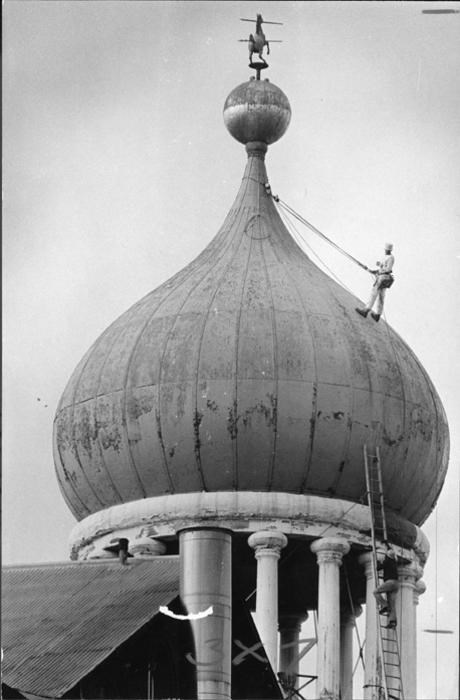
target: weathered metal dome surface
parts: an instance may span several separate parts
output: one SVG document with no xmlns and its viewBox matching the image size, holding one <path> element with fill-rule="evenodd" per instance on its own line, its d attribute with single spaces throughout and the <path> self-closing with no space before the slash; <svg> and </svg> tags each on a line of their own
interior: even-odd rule
<svg viewBox="0 0 460 700">
<path fill-rule="evenodd" d="M 238 195 L 219 233 L 191 264 L 128 310 L 101 335 L 76 368 L 57 408 L 54 435 L 55 465 L 60 486 L 67 503 L 78 519 L 111 505 L 150 496 L 205 491 L 274 491 L 320 495 L 359 501 L 365 493 L 362 444 L 380 445 L 386 505 L 418 525 L 433 508 L 447 468 L 448 432 L 443 408 L 431 381 L 410 349 L 386 323 L 369 324 L 354 312 L 358 300 L 318 269 L 293 241 L 264 186 L 267 181 L 262 144 L 249 144 L 247 165 Z"/>
</svg>

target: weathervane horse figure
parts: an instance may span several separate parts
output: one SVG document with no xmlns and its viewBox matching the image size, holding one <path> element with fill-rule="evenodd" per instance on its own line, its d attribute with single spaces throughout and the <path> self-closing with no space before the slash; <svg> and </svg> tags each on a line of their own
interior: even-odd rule
<svg viewBox="0 0 460 700">
<path fill-rule="evenodd" d="M 254 34 L 250 33 L 248 41 L 249 60 L 252 64 L 252 58 L 254 53 L 258 54 L 260 60 L 265 64 L 266 64 L 263 54 L 264 47 L 267 47 L 267 55 L 270 55 L 270 47 L 268 42 L 262 29 L 262 23 L 275 24 L 283 24 L 278 22 L 270 22 L 264 21 L 261 14 L 257 14 L 255 22 L 256 22 L 256 29 Z M 253 21 L 255 20 L 243 19 L 242 17 L 242 21 Z M 239 40 L 243 42 L 247 40 Z"/>
<path fill-rule="evenodd" d="M 262 28 L 262 24 L 263 20 L 261 14 L 257 14 L 256 24 L 256 28 L 255 37 L 251 33 L 248 41 L 249 57 L 249 61 L 252 62 L 252 57 L 254 53 L 257 53 L 262 61 L 266 61 L 263 57 L 263 50 L 266 45 L 267 49 L 267 55 L 270 55 L 270 50 L 269 43 L 264 34 Z"/>
</svg>

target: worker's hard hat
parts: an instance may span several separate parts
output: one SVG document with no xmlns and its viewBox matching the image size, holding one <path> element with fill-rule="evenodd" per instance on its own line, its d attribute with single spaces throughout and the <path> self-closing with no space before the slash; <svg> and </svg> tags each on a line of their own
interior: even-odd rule
<svg viewBox="0 0 460 700">
<path fill-rule="evenodd" d="M 387 250 L 392 251 L 393 249 L 393 244 L 391 243 L 385 243 L 385 250 Z"/>
</svg>

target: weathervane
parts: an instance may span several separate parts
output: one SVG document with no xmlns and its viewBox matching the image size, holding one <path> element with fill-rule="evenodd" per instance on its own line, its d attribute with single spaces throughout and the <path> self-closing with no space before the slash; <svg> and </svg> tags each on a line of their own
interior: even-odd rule
<svg viewBox="0 0 460 700">
<path fill-rule="evenodd" d="M 269 64 L 266 62 L 263 56 L 263 50 L 266 45 L 267 49 L 267 55 L 270 55 L 270 49 L 269 42 L 266 38 L 262 28 L 262 23 L 269 24 L 281 25 L 284 23 L 278 22 L 272 22 L 263 20 L 262 15 L 257 13 L 256 20 L 241 18 L 241 21 L 254 22 L 256 23 L 256 29 L 254 34 L 250 34 L 248 39 L 240 39 L 239 42 L 248 42 L 249 58 L 249 67 L 256 70 L 257 80 L 260 80 L 260 71 L 268 67 Z M 258 54 L 260 61 L 253 61 L 253 55 L 254 53 Z M 274 43 L 282 43 L 282 40 L 270 40 Z"/>
</svg>

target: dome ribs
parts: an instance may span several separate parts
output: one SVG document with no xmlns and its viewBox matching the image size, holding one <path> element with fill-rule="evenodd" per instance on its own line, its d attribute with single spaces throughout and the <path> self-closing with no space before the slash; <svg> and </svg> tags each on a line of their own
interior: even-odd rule
<svg viewBox="0 0 460 700">
<path fill-rule="evenodd" d="M 86 498 L 84 488 L 80 482 L 78 486 L 78 493 L 83 497 L 85 505 L 92 511 L 97 510 L 108 505 L 103 498 L 97 492 L 90 477 L 86 472 L 79 454 L 81 448 L 85 449 L 91 445 L 92 439 L 88 431 L 87 422 L 79 423 L 76 419 L 80 404 L 78 397 L 80 390 L 80 384 L 89 364 L 94 361 L 98 351 L 104 344 L 104 333 L 93 345 L 86 357 L 74 386 L 73 394 L 70 406 L 65 412 L 61 414 L 62 418 L 67 424 L 67 429 L 58 431 L 61 437 L 65 436 L 66 432 L 70 429 L 69 449 L 65 460 L 68 472 L 77 486 L 78 474 L 74 467 L 78 466 L 90 493 L 90 499 Z M 117 334 L 117 326 L 115 321 L 106 331 L 107 335 Z M 97 506 L 92 505 L 91 495 L 95 497 Z M 79 519 L 84 516 L 77 510 Z M 104 488 L 104 482 L 98 484 L 98 486 Z M 61 449 L 58 450 L 63 464 Z M 121 501 L 121 497 L 117 494 L 116 498 Z M 77 430 L 80 434 L 77 440 Z"/>
<path fill-rule="evenodd" d="M 331 294 L 325 296 L 330 315 L 331 345 L 334 349 L 334 356 L 327 359 L 322 379 L 322 360 L 325 355 L 323 343 L 318 344 L 320 359 L 318 363 L 318 375 L 317 424 L 318 436 L 317 445 L 324 444 L 328 446 L 327 461 L 330 471 L 329 484 L 322 489 L 332 496 L 336 494 L 340 483 L 347 480 L 348 475 L 347 471 L 349 450 L 353 426 L 354 388 L 354 378 L 353 365 L 351 360 L 352 354 L 349 340 L 352 336 L 346 332 L 347 309 L 340 311 L 341 287 L 326 275 L 326 284 Z M 327 317 L 322 315 L 313 317 L 313 332 L 317 323 L 321 324 L 323 335 Z M 327 432 L 328 439 L 320 440 L 322 428 Z M 334 451 L 329 448 L 329 442 L 336 443 Z M 327 409 L 320 418 L 323 405 Z M 332 374 L 335 370 L 337 373 L 333 383 Z M 334 433 L 338 434 L 336 440 L 331 439 Z M 316 478 L 312 488 L 317 488 Z M 313 460 L 317 456 L 313 453 Z M 326 345 L 330 344 L 326 339 Z"/>
<path fill-rule="evenodd" d="M 114 385 L 110 380 L 114 375 L 113 367 L 118 364 L 120 339 L 126 340 L 130 330 L 122 323 L 116 323 L 103 338 L 103 353 L 100 358 L 96 354 L 93 358 L 93 364 L 87 367 L 79 385 L 80 399 L 75 407 L 76 413 L 79 417 L 77 422 L 80 427 L 79 450 L 81 459 L 87 466 L 88 470 L 92 470 L 100 475 L 98 483 L 103 491 L 104 504 L 109 505 L 114 501 L 122 503 L 128 498 L 140 497 L 144 494 L 136 471 L 132 467 L 128 472 L 125 468 L 128 445 L 123 433 L 124 429 L 122 417 L 123 385 L 120 375 Z M 131 330 L 133 326 L 133 316 L 137 319 L 142 316 L 143 305 L 139 305 L 131 315 Z M 134 476 L 134 480 L 130 478 L 130 473 Z M 107 392 L 107 384 L 111 385 Z"/>
<path fill-rule="evenodd" d="M 236 342 L 238 301 L 241 296 L 242 280 L 242 268 L 245 269 L 247 262 L 247 248 L 250 242 L 242 233 L 246 212 L 241 212 L 233 238 L 235 249 L 227 266 L 215 287 L 213 300 L 204 326 L 199 355 L 198 383 L 195 382 L 197 394 L 197 409 L 204 415 L 200 427 L 200 452 L 207 486 L 210 490 L 222 488 L 231 489 L 236 482 L 236 460 L 234 460 L 234 451 L 237 432 L 237 407 L 234 400 L 234 350 Z"/>
<path fill-rule="evenodd" d="M 403 494 L 396 492 L 394 496 L 396 500 L 399 496 L 401 506 L 412 521 L 420 524 L 427 518 L 420 515 L 420 508 L 427 503 L 431 501 L 432 509 L 439 493 L 447 468 L 447 458 L 439 459 L 438 455 L 439 433 L 446 424 L 443 408 L 436 391 L 426 371 L 416 356 L 396 332 L 392 331 L 394 337 L 392 344 L 400 363 L 405 365 L 407 375 L 412 374 L 415 367 L 423 375 L 426 381 L 424 386 L 417 386 L 418 394 L 411 397 L 407 407 L 408 425 L 408 445 L 404 454 L 406 470 L 410 470 L 407 476 L 407 489 L 404 500 L 400 499 Z M 423 469 L 424 465 L 439 464 L 439 469 Z M 430 442 L 429 451 L 425 450 L 425 443 Z M 408 386 L 414 391 L 416 387 Z"/>
<path fill-rule="evenodd" d="M 210 470 L 202 459 L 202 438 L 200 434 L 200 425 L 206 433 L 206 442 L 213 441 L 213 431 L 212 420 L 209 420 L 209 415 L 215 413 L 220 409 L 221 397 L 217 395 L 213 386 L 214 382 L 205 379 L 201 372 L 203 346 L 210 319 L 211 310 L 214 304 L 215 313 L 219 314 L 219 309 L 215 302 L 217 297 L 220 293 L 223 282 L 234 265 L 240 251 L 243 237 L 234 236 L 233 241 L 236 247 L 214 286 L 214 290 L 209 300 L 206 311 L 203 315 L 203 320 L 197 350 L 197 359 L 193 392 L 193 401 L 195 408 L 196 421 L 194 421 L 194 428 L 196 424 L 195 441 L 195 453 L 197 465 L 203 474 L 204 481 L 208 491 L 218 487 L 220 477 L 215 477 L 216 472 L 215 465 L 211 465 Z M 240 228 L 241 219 L 244 213 L 240 211 L 239 216 L 235 223 L 235 229 Z M 200 386 L 202 384 L 201 403 L 199 401 Z M 237 480 L 234 475 L 233 484 Z M 212 398 L 207 397 L 209 392 Z M 207 452 L 204 448 L 204 457 Z M 209 390 L 208 384 L 212 385 Z M 207 404 L 203 405 L 205 399 Z"/>
<path fill-rule="evenodd" d="M 252 239 L 251 243 L 249 263 L 245 280 L 239 324 L 237 357 L 238 361 L 236 379 L 238 383 L 238 449 L 239 487 L 245 490 L 252 490 L 256 483 L 264 483 L 264 490 L 268 490 L 269 466 L 273 457 L 273 432 L 276 422 L 276 369 L 274 363 L 274 342 L 272 320 L 273 313 L 267 279 L 263 261 L 262 248 L 267 239 Z"/>
<path fill-rule="evenodd" d="M 60 487 L 70 508 L 80 517 L 119 503 L 148 503 L 140 499 L 173 494 L 179 499 L 193 492 L 243 491 L 294 494 L 312 494 L 359 503 L 365 491 L 363 445 L 380 446 L 385 499 L 388 509 L 419 522 L 431 511 L 444 479 L 448 449 L 448 429 L 441 403 L 425 371 L 408 347 L 383 320 L 379 324 L 356 316 L 356 298 L 313 264 L 289 233 L 270 193 L 264 160 L 267 146 L 280 138 L 289 124 L 290 106 L 283 93 L 269 82 L 251 80 L 235 89 L 224 106 L 224 120 L 231 134 L 246 145 L 248 157 L 240 187 L 222 226 L 200 255 L 157 289 L 134 305 L 103 333 L 76 368 L 61 399 L 55 419 L 54 456 Z"/>
<path fill-rule="evenodd" d="M 339 347 L 340 331 L 334 319 L 326 316 L 313 315 L 311 319 L 313 336 L 316 336 L 318 349 L 317 360 L 318 375 L 317 392 L 317 409 L 315 419 L 315 443 L 312 456 L 312 466 L 306 486 L 306 490 L 334 495 L 334 483 L 344 458 L 344 442 L 348 439 L 349 429 L 348 418 L 350 411 L 351 388 L 343 369 L 346 364 L 346 358 L 342 356 L 342 362 L 337 362 L 337 348 Z"/>
<path fill-rule="evenodd" d="M 217 263 L 225 253 L 226 249 L 223 245 L 225 238 L 222 233 L 231 223 L 233 216 L 230 212 L 217 235 L 205 250 L 182 271 L 180 282 L 176 287 L 171 280 L 178 280 L 178 274 L 161 286 L 165 292 L 139 331 L 127 366 L 126 379 L 126 419 L 131 450 L 135 455 L 135 461 L 141 464 L 149 493 L 158 489 L 163 493 L 175 493 L 176 489 L 169 462 L 175 456 L 176 446 L 174 440 L 169 444 L 163 430 L 160 411 L 161 399 L 164 394 L 161 379 L 161 362 L 166 353 L 167 343 L 163 346 L 157 372 L 154 368 L 155 364 L 156 345 L 159 337 L 167 337 L 188 297 L 189 292 L 185 285 L 209 262 Z M 152 457 L 153 453 L 162 467 L 164 483 L 159 483 Z M 171 311 L 163 311 L 163 316 L 159 315 L 160 310 L 168 301 L 172 303 Z M 139 366 L 137 357 L 147 354 L 147 365 Z M 177 312 L 177 295 L 182 298 L 181 306 Z M 175 314 L 172 326 L 170 320 L 173 309 Z M 151 446 L 149 453 L 146 449 L 147 444 Z M 204 275 L 195 283 L 199 284 Z M 215 256 L 220 252 L 220 258 Z"/>
<path fill-rule="evenodd" d="M 339 312 L 339 334 L 348 359 L 349 377 L 349 387 L 348 408 L 342 417 L 346 425 L 346 432 L 343 444 L 343 452 L 330 488 L 330 494 L 339 492 L 346 498 L 355 498 L 357 494 L 364 494 L 366 489 L 364 469 L 364 464 L 354 464 L 350 459 L 350 455 L 354 454 L 361 458 L 363 444 L 375 437 L 375 433 L 380 424 L 379 416 L 369 412 L 368 393 L 376 392 L 380 389 L 372 372 L 370 362 L 363 361 L 363 354 L 370 360 L 372 353 L 368 345 L 367 331 L 355 322 L 354 301 L 344 296 L 343 289 L 328 277 L 327 284 L 336 308 Z M 361 354 L 356 352 L 357 343 L 366 345 L 365 353 Z"/>
<path fill-rule="evenodd" d="M 311 449 L 308 466 L 302 486 L 303 492 L 320 493 L 333 496 L 335 483 L 340 476 L 344 465 L 344 445 L 348 438 L 348 426 L 351 409 L 351 393 L 350 372 L 344 369 L 348 364 L 346 352 L 342 352 L 338 360 L 338 349 L 343 343 L 342 333 L 338 321 L 333 298 L 332 302 L 321 290 L 325 283 L 329 287 L 330 280 L 309 262 L 307 266 L 304 256 L 298 257 L 292 267 L 292 276 L 295 280 L 308 322 L 309 331 L 314 348 L 315 366 L 315 388 L 314 403 L 310 421 L 310 435 Z"/>
<path fill-rule="evenodd" d="M 237 312 L 233 374 L 234 378 L 233 403 L 229 409 L 228 428 L 232 441 L 237 477 L 234 482 L 234 488 L 247 489 L 255 488 L 256 484 L 263 480 L 265 490 L 270 490 L 276 449 L 277 419 L 277 382 L 276 337 L 273 303 L 270 287 L 270 280 L 263 253 L 271 234 L 271 224 L 267 210 L 268 198 L 264 187 L 267 177 L 262 153 L 250 152 L 243 180 L 247 186 L 240 190 L 240 206 L 246 213 L 247 218 L 242 234 L 248 243 L 247 260 L 242 277 L 240 300 Z"/>
<path fill-rule="evenodd" d="M 63 457 L 61 451 L 63 443 L 62 434 L 66 429 L 62 431 L 58 430 L 59 426 L 59 416 L 55 416 L 53 431 L 53 454 L 56 476 L 60 490 L 69 508 L 78 520 L 93 512 L 80 495 L 74 483 L 75 476 L 69 473 L 69 466 L 67 462 Z"/>
<path fill-rule="evenodd" d="M 401 489 L 394 487 L 397 480 L 398 471 L 405 470 L 407 466 L 405 461 L 408 445 L 407 422 L 409 382 L 404 382 L 403 371 L 401 367 L 402 359 L 398 354 L 388 326 L 386 322 L 374 329 L 376 342 L 375 347 L 380 373 L 384 376 L 386 385 L 383 397 L 380 398 L 384 411 L 379 439 L 382 468 L 382 481 L 387 503 L 391 500 L 396 504 L 401 497 Z M 390 351 L 387 355 L 386 363 L 381 351 L 384 344 L 384 341 L 390 339 Z M 397 381 L 397 394 L 394 386 Z M 394 490 L 393 496 L 389 495 Z M 406 368 L 406 373 L 408 368 L 405 362 Z"/>
<path fill-rule="evenodd" d="M 263 241 L 260 242 L 261 257 L 262 257 L 267 288 L 269 292 L 270 300 L 271 319 L 273 338 L 273 369 L 274 375 L 273 380 L 274 386 L 274 390 L 270 397 L 272 414 L 273 444 L 268 477 L 268 491 L 272 490 L 274 475 L 278 435 L 278 410 L 277 410 L 279 390 L 278 357 L 278 337 L 273 292 L 267 267 L 263 246 Z"/>
<path fill-rule="evenodd" d="M 253 158 L 248 158 L 241 184 L 232 208 L 239 213 L 238 220 L 228 233 L 238 244 L 238 253 L 242 253 L 243 272 L 241 272 L 241 263 L 234 271 L 233 280 L 224 281 L 225 275 L 220 279 L 217 294 L 222 297 L 224 290 L 228 290 L 225 299 L 223 299 L 224 309 L 229 309 L 229 323 L 234 327 L 233 342 L 233 350 L 229 358 L 229 366 L 228 397 L 225 388 L 227 382 L 222 375 L 217 382 L 213 381 L 213 397 L 210 401 L 207 396 L 207 423 L 211 428 L 220 413 L 220 403 L 223 402 L 223 408 L 226 412 L 226 439 L 221 439 L 223 454 L 218 449 L 221 474 L 213 473 L 212 479 L 218 488 L 229 488 L 228 475 L 231 470 L 231 487 L 236 491 L 239 487 L 239 464 L 238 453 L 239 445 L 238 436 L 240 416 L 239 411 L 238 376 L 238 355 L 243 296 L 250 262 L 253 240 L 246 235 L 248 222 L 254 214 L 253 198 L 254 190 L 258 199 L 261 183 L 258 165 Z M 238 258 L 234 255 L 226 271 L 230 272 Z M 231 463 L 231 469 L 224 457 L 230 439 L 228 459 Z M 216 324 L 219 343 L 222 329 Z M 237 304 L 234 300 L 239 286 L 240 290 Z M 215 361 L 210 357 L 208 364 L 212 365 Z M 213 324 L 206 330 L 210 332 Z M 203 378 L 203 366 L 201 372 Z"/>
<path fill-rule="evenodd" d="M 232 372 L 232 404 L 229 409 L 228 418 L 228 430 L 232 443 L 232 452 L 233 474 L 232 485 L 235 490 L 240 489 L 238 450 L 238 433 L 239 407 L 238 403 L 239 395 L 238 389 L 239 363 L 240 335 L 244 293 L 245 293 L 246 281 L 249 269 L 250 255 L 253 244 L 253 238 L 249 242 L 249 251 L 247 258 L 244 274 L 242 279 L 240 303 L 237 312 L 235 330 L 235 337 Z"/>
<path fill-rule="evenodd" d="M 298 426 L 297 443 L 298 464 L 301 472 L 293 474 L 295 465 L 290 459 L 289 473 L 293 481 L 289 483 L 293 492 L 304 493 L 310 469 L 314 442 L 318 379 L 315 342 L 310 327 L 310 317 L 305 304 L 305 299 L 293 274 L 293 269 L 290 264 L 289 255 L 293 250 L 296 257 L 303 251 L 296 245 L 292 251 L 288 244 L 290 238 L 273 204 L 271 204 L 274 211 L 276 243 L 282 245 L 275 245 L 275 238 L 270 248 L 271 253 L 278 264 L 283 266 L 285 273 L 279 284 L 284 287 L 284 296 L 289 292 L 289 296 L 284 305 L 286 318 L 286 332 L 281 334 L 282 339 L 287 336 L 293 317 L 289 309 L 293 295 L 289 289 L 291 285 L 298 299 L 304 322 L 293 324 L 299 329 L 296 335 L 289 334 L 289 347 L 286 348 L 280 365 L 288 368 L 297 355 L 299 363 L 304 362 L 305 383 L 298 385 L 299 371 L 291 380 L 287 379 L 280 384 L 279 394 L 287 393 L 286 399 L 291 405 L 292 415 L 283 418 L 284 413 L 281 409 L 283 398 L 279 395 L 279 412 L 278 424 L 282 419 L 287 433 L 291 433 L 293 424 Z M 280 475 L 279 488 L 284 490 L 289 482 L 288 474 L 285 473 L 284 461 L 280 452 L 282 441 L 278 440 L 277 458 L 280 465 Z M 303 342 L 296 347 L 295 342 L 304 330 Z M 295 413 L 306 415 L 300 426 Z M 281 327 L 283 315 L 278 313 L 278 326 Z M 287 254 L 287 259 L 282 261 L 281 253 Z M 307 387 L 311 388 L 310 398 L 307 393 Z M 307 378 L 309 374 L 314 378 L 309 382 Z M 302 364 L 299 364 L 299 370 L 302 371 Z M 292 285 L 286 284 L 289 279 Z M 292 412 L 294 405 L 297 410 Z M 307 401 L 310 407 L 308 411 Z M 282 298 L 280 293 L 278 299 Z M 300 407 L 305 408 L 305 412 Z"/>
<path fill-rule="evenodd" d="M 387 364 L 386 376 L 390 378 L 395 369 L 399 379 L 398 384 L 399 396 L 395 397 L 390 383 L 386 396 L 381 398 L 384 408 L 384 416 L 380 438 L 380 449 L 382 468 L 382 481 L 386 501 L 391 504 L 396 513 L 403 507 L 403 499 L 407 499 L 407 493 L 403 493 L 398 484 L 398 475 L 404 474 L 406 479 L 410 469 L 416 467 L 410 454 L 415 445 L 410 439 L 409 425 L 410 421 L 410 414 L 409 410 L 415 398 L 411 396 L 412 390 L 410 382 L 404 382 L 405 377 L 409 377 L 411 373 L 410 363 L 406 354 L 402 355 L 397 349 L 389 327 L 385 322 L 376 335 L 381 344 L 385 337 L 389 338 L 390 344 L 391 359 Z M 380 365 L 383 366 L 383 357 Z"/>
<path fill-rule="evenodd" d="M 76 367 L 59 402 L 53 425 L 53 448 L 55 471 L 61 492 L 66 495 L 66 500 L 70 509 L 77 519 L 81 519 L 93 511 L 91 504 L 86 502 L 85 493 L 85 484 L 98 502 L 100 502 L 81 465 L 75 457 L 75 445 L 74 441 L 75 427 L 73 420 L 75 408 L 75 398 L 79 380 L 91 357 L 93 351 L 100 342 L 101 337 L 93 344 Z M 79 489 L 83 478 L 83 492 Z"/>
<path fill-rule="evenodd" d="M 144 303 L 133 307 L 121 318 L 125 321 L 120 325 L 118 336 L 110 345 L 104 362 L 97 372 L 98 383 L 93 403 L 97 417 L 97 430 L 94 441 L 100 451 L 101 459 L 112 479 L 117 485 L 121 502 L 131 499 L 145 497 L 147 493 L 132 455 L 130 441 L 127 430 L 126 399 L 126 381 L 139 333 L 139 325 L 144 326 L 146 312 L 153 301 L 157 307 L 161 302 L 161 295 L 155 293 L 144 298 Z"/>
<path fill-rule="evenodd" d="M 135 468 L 136 460 L 133 453 L 137 442 L 135 438 L 134 427 L 133 423 L 137 423 L 142 414 L 137 415 L 138 411 L 134 412 L 130 410 L 129 401 L 134 397 L 133 387 L 130 381 L 132 366 L 140 343 L 146 329 L 162 305 L 174 292 L 174 288 L 160 299 L 153 312 L 148 317 L 134 339 L 126 366 L 123 381 L 123 422 L 126 439 L 129 447 L 129 458 L 131 463 Z M 156 433 L 163 458 L 162 463 L 162 469 L 166 484 L 163 488 L 169 493 L 175 493 L 174 484 L 167 464 L 159 415 L 159 410 L 155 407 L 154 413 Z M 148 495 L 149 489 L 145 489 L 143 482 L 141 481 L 144 495 Z M 152 413 L 155 402 L 153 399 L 149 413 L 152 418 Z M 138 479 L 141 480 L 140 474 L 136 469 Z M 157 400 L 159 405 L 159 396 Z M 150 392 L 154 393 L 150 388 Z"/>
<path fill-rule="evenodd" d="M 106 458 L 108 445 L 106 437 L 103 433 L 104 428 L 101 424 L 101 413 L 103 416 L 103 410 L 97 405 L 103 402 L 105 398 L 102 392 L 104 371 L 111 355 L 110 350 L 106 355 L 105 360 L 99 372 L 98 383 L 95 400 L 96 408 L 95 412 L 98 417 L 98 429 L 96 435 L 96 443 L 99 450 L 100 458 L 107 474 L 114 489 L 116 489 L 115 484 L 112 479 Z M 146 492 L 136 468 L 130 451 L 129 442 L 127 434 L 125 409 L 126 377 L 122 382 L 122 394 L 120 397 L 120 406 L 121 424 L 124 438 L 125 452 L 127 453 L 130 470 L 136 481 L 136 486 L 140 487 L 140 492 L 145 498 Z M 125 334 L 126 330 L 122 325 L 117 338 L 116 345 L 122 334 Z M 137 318 L 137 311 L 141 316 L 140 312 L 143 307 L 142 305 L 134 310 L 134 314 Z M 123 497 L 119 494 L 120 501 L 123 502 Z M 127 368 L 129 367 L 130 361 L 128 359 Z M 132 358 L 132 350 L 129 357 Z"/>
<path fill-rule="evenodd" d="M 420 466 L 430 463 L 432 450 L 425 450 L 426 443 L 423 434 L 427 428 L 432 431 L 431 418 L 427 409 L 430 402 L 430 394 L 426 392 L 427 387 L 420 387 L 412 386 L 410 382 L 405 382 L 405 388 L 406 400 L 404 422 L 402 432 L 405 441 L 394 445 L 387 439 L 388 449 L 397 467 L 393 469 L 393 480 L 388 482 L 388 486 L 395 509 L 403 507 L 406 513 L 410 500 L 414 503 L 416 512 L 421 503 L 420 495 L 421 481 L 424 477 L 424 470 L 420 471 Z M 393 350 L 397 359 L 398 365 L 402 367 L 401 382 L 403 373 L 407 378 L 413 376 L 414 364 L 403 345 L 397 346 L 396 342 L 392 341 Z M 408 488 L 403 490 L 395 488 L 396 475 L 403 475 Z M 432 436 L 427 436 L 429 442 Z"/>
<path fill-rule="evenodd" d="M 185 380 L 185 374 L 181 383 L 177 379 L 177 368 L 175 371 L 176 377 L 175 381 L 164 380 L 164 376 L 168 374 L 168 351 L 174 365 L 177 359 L 186 363 L 188 354 L 191 354 L 191 348 L 186 346 L 180 347 L 180 341 L 181 333 L 177 335 L 177 343 L 171 348 L 174 333 L 177 325 L 181 324 L 183 338 L 184 324 L 188 324 L 192 335 L 196 320 L 186 318 L 183 309 L 193 297 L 199 285 L 209 278 L 211 271 L 221 262 L 223 255 L 206 268 L 192 286 L 187 288 L 182 301 L 172 316 L 159 364 L 157 384 L 159 389 L 157 421 L 158 429 L 164 442 L 162 447 L 165 466 L 173 481 L 177 475 L 183 485 L 188 484 L 186 491 L 207 490 L 201 464 L 201 458 L 197 462 L 197 433 L 200 423 L 196 409 L 196 403 L 190 432 L 182 431 L 181 442 L 178 442 L 179 436 L 174 426 L 174 421 L 169 416 L 167 427 L 163 426 L 163 404 L 171 406 L 174 398 L 175 393 L 178 404 L 184 400 L 192 406 L 192 398 L 190 387 L 186 387 L 187 382 L 191 384 L 192 379 Z M 183 447 L 185 434 L 192 444 L 197 470 L 196 475 L 191 474 L 188 465 L 182 461 L 182 466 L 176 455 L 176 447 Z M 174 456 L 177 466 L 175 471 L 171 471 L 171 461 Z M 165 445 L 167 440 L 169 448 L 175 447 L 173 452 L 166 453 Z M 225 254 L 233 243 L 230 238 L 225 247 Z M 194 312 L 195 319 L 199 316 L 199 312 Z M 180 410 L 185 410 L 185 406 Z"/>
</svg>

